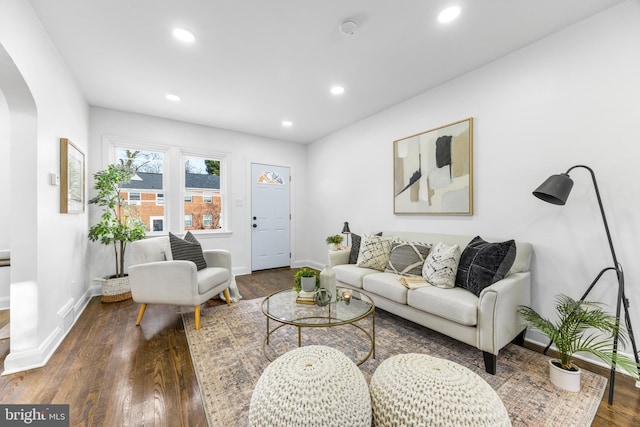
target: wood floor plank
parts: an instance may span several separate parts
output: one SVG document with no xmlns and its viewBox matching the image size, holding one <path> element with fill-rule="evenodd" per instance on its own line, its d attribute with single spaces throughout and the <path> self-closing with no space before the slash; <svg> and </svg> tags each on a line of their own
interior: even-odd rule
<svg viewBox="0 0 640 427">
<path fill-rule="evenodd" d="M 72 426 L 185 426 L 206 427 L 207 422 L 181 319 L 181 311 L 190 312 L 194 308 L 156 305 L 149 306 L 140 326 L 134 326 L 139 306 L 131 301 L 105 304 L 95 297 L 89 304 L 62 344 L 44 367 L 0 377 L 0 403 L 69 403 Z M 640 425 L 640 391 L 629 378 L 617 375 L 613 406 L 607 405 L 607 391 L 604 396 L 592 425 L 596 427 Z M 293 285 L 294 269 L 284 268 L 258 272 L 236 278 L 240 292 L 245 299 L 260 298 Z M 9 350 L 7 340 L 0 340 L 0 361 L 3 365 Z M 598 367 L 586 366 L 585 368 L 602 374 L 608 377 L 606 370 Z M 221 305 L 226 303 L 216 298 L 206 302 L 205 306 Z"/>
</svg>

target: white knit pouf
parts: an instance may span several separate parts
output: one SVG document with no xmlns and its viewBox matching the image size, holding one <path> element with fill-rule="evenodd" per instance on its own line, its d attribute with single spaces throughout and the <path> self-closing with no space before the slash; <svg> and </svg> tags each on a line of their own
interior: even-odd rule
<svg viewBox="0 0 640 427">
<path fill-rule="evenodd" d="M 509 416 L 501 400 L 487 382 L 470 370 L 456 363 L 422 354 L 401 354 L 387 359 L 380 364 L 371 378 L 370 387 L 374 425 L 378 427 L 398 426 L 511 426 Z"/>
<path fill-rule="evenodd" d="M 269 427 L 301 426 L 370 427 L 372 414 L 369 390 L 362 372 L 348 357 L 339 351 L 325 346 L 305 346 L 288 352 L 274 360 L 264 371 L 258 381 L 252 395 L 249 413 L 249 425 Z"/>
</svg>

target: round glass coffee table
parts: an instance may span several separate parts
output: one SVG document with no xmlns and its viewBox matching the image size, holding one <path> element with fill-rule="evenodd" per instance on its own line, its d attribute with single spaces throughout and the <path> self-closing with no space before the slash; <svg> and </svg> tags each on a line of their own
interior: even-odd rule
<svg viewBox="0 0 640 427">
<path fill-rule="evenodd" d="M 313 304 L 304 304 L 296 301 L 297 293 L 292 289 L 287 289 L 276 292 L 264 299 L 262 306 L 262 310 L 267 319 L 267 329 L 263 347 L 264 356 L 270 361 L 274 360 L 267 353 L 267 348 L 270 344 L 270 338 L 274 332 L 287 325 L 297 327 L 298 347 L 302 346 L 301 328 L 325 328 L 345 325 L 349 325 L 358 329 L 363 332 L 370 342 L 369 351 L 364 357 L 356 363 L 360 365 L 371 357 L 375 358 L 375 305 L 371 297 L 361 291 L 338 287 L 338 295 L 342 296 L 344 291 L 351 292 L 351 297 L 349 301 L 342 298 L 325 306 L 320 306 Z M 371 317 L 371 327 L 369 331 L 354 322 Z M 271 330 L 270 320 L 281 323 Z"/>
</svg>

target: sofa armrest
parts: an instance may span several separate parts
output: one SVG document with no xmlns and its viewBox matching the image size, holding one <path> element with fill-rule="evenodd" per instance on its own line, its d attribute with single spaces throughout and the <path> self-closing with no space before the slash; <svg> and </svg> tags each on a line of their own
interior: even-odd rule
<svg viewBox="0 0 640 427">
<path fill-rule="evenodd" d="M 208 267 L 218 267 L 227 269 L 231 271 L 232 270 L 231 255 L 228 250 L 220 249 L 206 249 L 208 250 L 203 250 L 203 254 L 206 261 Z"/>
<path fill-rule="evenodd" d="M 339 265 L 348 264 L 349 262 L 350 251 L 344 250 L 339 250 L 335 251 L 331 250 L 328 253 L 329 261 L 329 265 L 332 267 Z"/>
<path fill-rule="evenodd" d="M 128 271 L 133 301 L 141 303 L 164 303 L 171 301 L 178 305 L 195 306 L 198 302 L 198 289 L 196 265 L 190 261 L 175 260 L 177 261 L 160 261 L 130 266 Z"/>
<path fill-rule="evenodd" d="M 521 319 L 517 312 L 520 305 L 530 305 L 531 283 L 530 272 L 514 273 L 484 289 L 479 296 L 478 307 L 478 349 L 497 355 L 499 350 L 515 338 L 526 326 L 525 322 Z"/>
</svg>

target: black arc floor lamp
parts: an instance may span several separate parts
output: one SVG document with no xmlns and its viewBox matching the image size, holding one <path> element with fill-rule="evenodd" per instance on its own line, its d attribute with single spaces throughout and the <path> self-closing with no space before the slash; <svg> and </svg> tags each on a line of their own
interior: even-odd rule
<svg viewBox="0 0 640 427">
<path fill-rule="evenodd" d="M 625 324 L 632 346 L 636 363 L 640 363 L 629 315 L 629 300 L 625 297 L 624 280 L 624 275 L 622 267 L 617 259 L 606 217 L 596 179 L 595 174 L 590 167 L 583 165 L 575 165 L 568 169 L 567 172 L 551 176 L 533 192 L 533 195 L 546 202 L 564 206 L 573 186 L 573 182 L 568 173 L 577 168 L 583 168 L 589 171 L 593 182 L 613 262 L 613 266 L 602 269 L 579 300 L 583 301 L 606 271 L 615 271 L 618 282 L 618 289 L 616 313 L 616 317 L 618 324 L 620 323 L 621 307 L 624 306 L 625 320 Z M 611 405 L 613 401 L 614 383 L 616 369 L 615 360 L 610 371 L 608 403 Z M 617 351 L 618 343 L 618 333 L 614 337 L 613 347 L 614 355 Z M 545 350 L 545 354 L 551 344 L 551 342 Z"/>
</svg>

